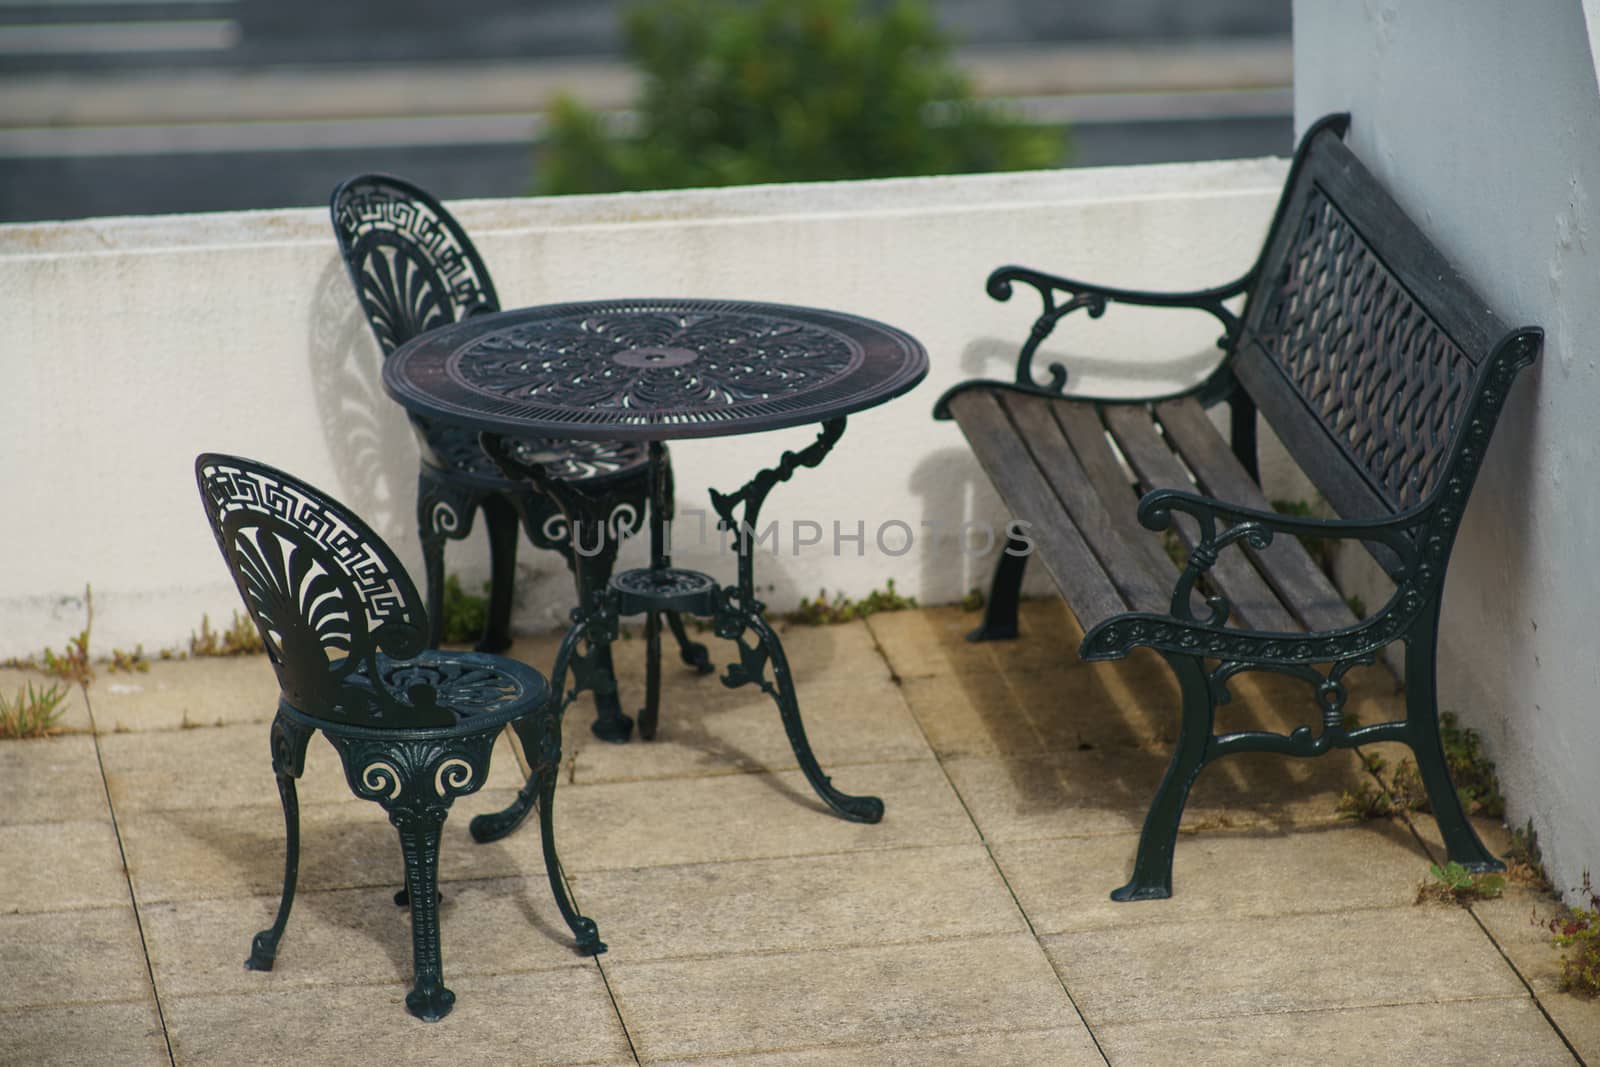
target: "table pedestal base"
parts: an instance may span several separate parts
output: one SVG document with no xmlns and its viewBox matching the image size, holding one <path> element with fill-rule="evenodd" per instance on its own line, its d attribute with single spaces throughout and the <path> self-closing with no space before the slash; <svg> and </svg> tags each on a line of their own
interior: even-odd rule
<svg viewBox="0 0 1600 1067">
<path fill-rule="evenodd" d="M 735 534 L 738 550 L 738 586 L 719 587 L 709 575 L 671 566 L 665 527 L 672 510 L 672 493 L 661 444 L 651 442 L 651 566 L 613 575 L 600 588 L 586 580 L 582 558 L 574 557 L 583 602 L 572 614 L 573 623 L 562 643 L 550 681 L 560 714 L 583 691 L 594 692 L 600 713 L 593 732 L 608 740 L 627 740 L 634 723 L 617 708 L 610 652 L 621 617 L 645 614 L 647 651 L 646 700 L 637 720 L 642 738 L 655 736 L 660 700 L 660 628 L 664 614 L 686 652 L 690 643 L 681 631 L 680 613 L 711 620 L 713 634 L 738 645 L 738 662 L 729 664 L 720 680 L 730 689 L 753 684 L 775 700 L 797 763 L 819 797 L 843 819 L 873 824 L 881 820 L 885 806 L 878 797 L 849 795 L 837 790 L 820 768 L 807 738 L 788 662 L 779 638 L 765 619 L 765 605 L 754 596 L 752 529 L 768 491 L 803 467 L 816 467 L 843 434 L 843 418 L 825 421 L 815 443 L 796 452 L 785 452 L 776 467 L 762 471 L 735 493 L 710 493 L 723 529 Z M 604 502 L 548 477 L 539 466 L 518 461 L 494 435 L 484 435 L 483 447 L 509 477 L 524 477 L 552 498 L 571 523 L 590 522 L 605 514 Z M 513 831 L 536 803 L 536 783 L 532 778 L 506 810 L 474 819 L 471 830 L 479 841 L 493 840 Z"/>
</svg>

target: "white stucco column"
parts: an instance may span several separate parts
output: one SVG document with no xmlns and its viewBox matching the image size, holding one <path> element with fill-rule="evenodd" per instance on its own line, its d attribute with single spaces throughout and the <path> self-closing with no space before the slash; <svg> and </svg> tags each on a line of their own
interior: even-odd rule
<svg viewBox="0 0 1600 1067">
<path fill-rule="evenodd" d="M 1517 826 L 1531 818 L 1557 888 L 1574 887 L 1587 867 L 1600 870 L 1600 658 L 1594 647 L 1600 610 L 1600 260 L 1592 231 L 1595 190 L 1600 190 L 1600 100 L 1591 45 L 1600 4 L 1568 0 L 1515 4 L 1476 0 L 1369 0 L 1363 4 L 1297 0 L 1294 10 L 1296 125 L 1302 130 L 1324 112 L 1347 110 L 1354 115 L 1348 143 L 1506 321 L 1546 328 L 1544 359 L 1518 381 L 1500 422 L 1458 543 L 1447 584 L 1439 673 L 1442 705 L 1482 732 L 1508 797 L 1508 821 Z"/>
</svg>

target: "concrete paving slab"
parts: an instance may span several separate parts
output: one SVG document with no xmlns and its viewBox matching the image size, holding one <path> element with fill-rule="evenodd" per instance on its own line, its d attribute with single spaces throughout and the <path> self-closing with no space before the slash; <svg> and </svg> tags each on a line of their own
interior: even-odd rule
<svg viewBox="0 0 1600 1067">
<path fill-rule="evenodd" d="M 173 997 L 163 1001 L 177 1065 L 213 1065 L 279 1063 L 389 1067 L 398 1063 L 466 1063 L 496 1065 L 627 1065 L 635 1062 L 598 969 L 591 963 L 560 970 L 514 975 L 446 977 L 457 998 L 453 1012 L 438 1023 L 426 1024 L 406 1013 L 403 1000 L 409 986 L 403 983 L 277 990 L 249 995 Z"/>
<path fill-rule="evenodd" d="M 100 739 L 107 783 L 118 814 L 190 808 L 212 810 L 224 807 L 278 805 L 278 793 L 269 750 L 270 728 L 264 722 L 168 731 L 152 731 L 107 735 Z M 297 781 L 297 795 L 302 808 L 331 803 L 364 803 L 348 787 L 340 758 L 326 738 L 318 735 L 308 745 L 304 775 Z M 523 779 L 508 741 L 502 738 L 492 755 L 487 788 L 519 788 Z"/>
<path fill-rule="evenodd" d="M 281 889 L 285 848 L 283 817 L 276 805 L 256 808 L 185 809 L 131 813 L 120 821 L 130 874 L 141 905 L 165 901 L 275 894 Z M 300 890 L 381 887 L 391 892 L 404 883 L 398 835 L 377 804 L 364 802 L 311 807 L 301 812 Z M 444 880 L 504 877 L 543 870 L 536 825 L 503 842 L 480 846 L 471 840 L 467 826 L 473 814 L 502 807 L 512 799 L 509 791 L 499 790 L 458 800 L 443 830 L 439 871 Z"/>
<path fill-rule="evenodd" d="M 37 691 L 47 690 L 54 685 L 60 685 L 65 694 L 59 707 L 61 714 L 56 727 L 58 733 L 65 734 L 88 732 L 91 728 L 91 720 L 83 689 L 77 685 L 60 682 L 40 671 L 12 668 L 0 668 L 0 692 L 9 701 L 24 693 L 30 684 Z"/>
<path fill-rule="evenodd" d="M 0 1048 L 6 1062 L 41 1067 L 81 1067 L 88 1064 L 115 1064 L 121 1067 L 167 1067 L 171 1064 L 160 1017 L 153 996 L 142 1000 L 114 1003 L 83 1003 L 31 1008 L 26 1011 L 0 1012 Z"/>
<path fill-rule="evenodd" d="M 934 1039 L 890 1041 L 848 1046 L 837 1045 L 801 1050 L 720 1057 L 713 1061 L 718 1067 L 974 1067 L 1040 1067 L 1047 1064 L 1053 1067 L 1102 1067 L 1105 1061 L 1082 1026 L 1023 1032 L 981 1032 Z M 664 1067 L 707 1063 L 704 1059 L 656 1061 Z"/>
<path fill-rule="evenodd" d="M 121 907 L 0 916 L 0 973 L 10 977 L 0 985 L 0 1013 L 12 1013 L 42 1006 L 101 1001 L 119 1001 L 150 992 L 143 946 L 131 903 L 124 902 Z"/>
<path fill-rule="evenodd" d="M 94 739 L 84 734 L 23 741 L 0 741 L 0 825 L 110 818 Z"/>
<path fill-rule="evenodd" d="M 1368 1067 L 1375 1063 L 1466 1063 L 1512 1067 L 1552 1067 L 1577 1063 L 1528 997 L 1505 999 L 1477 999 L 1437 1004 L 1374 1005 L 1359 1008 L 1272 1013 L 1204 1020 L 1164 1020 L 1097 1027 L 1095 1032 L 1113 1065 L 1164 1065 L 1176 1063 L 1204 1067 L 1256 1063 L 1306 1063 Z"/>
<path fill-rule="evenodd" d="M 1180 700 L 1169 669 L 1154 656 L 1140 652 L 1122 660 L 1103 663 L 1078 663 L 1071 668 L 1045 672 L 1006 671 L 1005 679 L 1016 700 L 1030 718 L 1049 727 L 1056 736 L 1071 738 L 1071 744 L 1056 747 L 1140 745 L 1153 741 L 1169 744 L 1176 735 Z"/>
<path fill-rule="evenodd" d="M 1471 917 L 1462 911 L 1408 906 L 1317 915 L 1271 916 L 1143 925 L 1048 936 L 1040 939 L 1091 1028 L 1119 1023 L 1186 1020 L 1402 1003 L 1421 1003 L 1524 996 L 1524 987 Z"/>
<path fill-rule="evenodd" d="M 1051 753 L 1034 759 L 969 758 L 947 760 L 944 766 L 984 836 L 995 842 L 1122 832 L 1139 829 L 1169 761 L 1171 752 L 1149 749 L 1109 748 Z M 1322 825 L 1338 822 L 1337 803 L 1343 791 L 1361 780 L 1360 760 L 1351 752 L 1337 751 L 1315 760 L 1297 760 L 1272 754 L 1235 754 L 1205 768 L 1192 790 L 1181 827 L 1188 831 Z"/>
<path fill-rule="evenodd" d="M 1427 868 L 1428 858 L 1403 824 L 1387 820 L 1356 825 L 1297 828 L 1283 832 L 1217 831 L 1181 836 L 1175 854 L 1172 899 L 1120 904 L 1109 899 L 1109 892 L 1124 882 L 1132 870 L 1138 835 L 1117 835 L 992 845 L 993 854 L 1034 929 L 1041 934 L 1212 918 L 1319 912 L 1332 908 L 1398 907 L 1411 904 Z"/>
<path fill-rule="evenodd" d="M 1077 652 L 1084 633 L 1062 598 L 1052 596 L 1043 598 L 1023 600 L 1019 606 L 1019 637 L 1013 640 L 985 642 L 997 665 L 1007 672 L 1045 672 L 1082 664 Z M 973 612 L 968 616 L 975 628 L 981 619 L 981 612 Z"/>
<path fill-rule="evenodd" d="M 1554 946 L 1546 921 L 1560 913 L 1560 905 L 1552 894 L 1512 883 L 1500 899 L 1474 902 L 1470 909 L 1523 978 L 1572 1046 L 1588 1062 L 1600 1062 L 1600 1001 L 1561 990 L 1562 963 L 1566 951 Z"/>
<path fill-rule="evenodd" d="M 725 956 L 1025 932 L 1026 926 L 1008 889 L 982 845 L 892 849 L 834 855 L 581 873 L 572 876 L 573 890 L 586 911 L 599 922 L 612 951 L 606 962 L 705 956 Z"/>
<path fill-rule="evenodd" d="M 730 691 L 713 679 L 690 677 L 683 685 L 669 684 L 664 689 L 659 731 L 652 742 L 636 738 L 620 746 L 596 739 L 588 729 L 593 717 L 585 709 L 575 708 L 564 726 L 564 745 L 573 757 L 571 775 L 563 781 L 586 782 L 620 781 L 795 769 L 797 765 L 774 700 L 750 686 Z M 814 752 L 825 767 L 929 758 L 933 754 L 895 683 L 885 676 L 857 682 L 841 679 L 807 685 L 801 690 L 801 711 Z M 707 680 L 712 687 L 705 693 L 685 691 L 704 688 Z"/>
<path fill-rule="evenodd" d="M 800 772 L 563 787 L 557 793 L 554 814 L 562 862 L 568 873 L 661 865 L 835 853 L 913 845 L 962 844 L 977 840 L 972 824 L 936 761 L 923 761 L 851 766 L 832 776 L 838 789 L 881 796 L 887 808 L 882 822 L 873 826 L 841 820 L 821 803 Z M 521 853 L 529 864 L 536 862 L 536 843 Z"/>
<path fill-rule="evenodd" d="M 242 965 L 255 932 L 270 927 L 279 904 L 277 895 L 192 901 L 169 901 L 143 906 L 142 915 L 152 968 L 161 997 L 232 993 L 251 994 L 304 986 L 350 985 L 409 980 L 414 970 L 408 911 L 393 905 L 389 890 L 359 889 L 298 893 L 272 972 L 248 971 Z M 570 929 L 563 922 L 546 883 L 529 878 L 444 882 L 440 913 L 445 975 L 506 974 L 566 968 L 579 963 Z"/>
<path fill-rule="evenodd" d="M 110 817 L 98 820 L 22 824 L 0 827 L 0 856 L 9 858 L 0 864 L 0 914 L 18 914 L 120 906 L 129 903 L 128 884 Z"/>
<path fill-rule="evenodd" d="M 901 679 L 949 675 L 953 673 L 979 674 L 996 672 L 1001 668 L 992 651 L 993 643 L 970 643 L 964 638 L 981 620 L 977 613 L 964 612 L 957 607 L 947 606 L 908 612 L 879 613 L 868 617 L 865 622 L 892 672 Z"/>
<path fill-rule="evenodd" d="M 934 750 L 941 758 L 1000 755 L 1026 756 L 1054 750 L 1077 748 L 1083 739 L 1069 716 L 1057 713 L 1055 704 L 1041 713 L 1031 713 L 1004 676 L 990 673 L 979 675 L 937 675 L 907 678 L 902 684 L 903 696 Z M 1072 701 L 1073 692 L 1093 680 L 1082 672 L 1072 676 L 1053 676 L 1056 692 L 1061 700 Z"/>
<path fill-rule="evenodd" d="M 641 1063 L 898 1039 L 929 1038 L 1050 1026 L 1073 1030 L 1079 1021 L 1032 936 L 1019 935 L 800 953 L 646 963 L 613 961 L 605 969 Z"/>
<path fill-rule="evenodd" d="M 874 635 L 864 620 L 818 626 L 794 624 L 778 619 L 774 623 L 797 685 L 803 694 L 806 684 L 846 678 L 861 682 L 889 678 L 889 667 L 878 651 Z M 701 676 L 687 670 L 678 659 L 677 646 L 668 632 L 663 635 L 663 674 L 670 679 L 708 682 L 720 688 L 715 680 L 738 655 L 735 645 L 708 632 L 698 632 L 690 625 L 690 637 L 705 645 L 717 669 L 714 676 Z M 640 628 L 630 622 L 628 639 L 613 644 L 613 656 L 620 680 L 630 688 L 644 680 L 646 644 Z"/>
<path fill-rule="evenodd" d="M 276 676 L 264 654 L 152 662 L 148 673 L 101 675 L 91 687 L 90 694 L 96 729 L 101 734 L 129 731 L 176 729 L 188 726 L 240 723 L 270 723 L 276 712 L 279 694 Z"/>
</svg>

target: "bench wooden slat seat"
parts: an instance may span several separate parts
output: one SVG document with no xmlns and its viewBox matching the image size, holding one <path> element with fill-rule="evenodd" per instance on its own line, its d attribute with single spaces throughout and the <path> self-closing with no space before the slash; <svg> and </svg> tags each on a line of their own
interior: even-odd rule
<svg viewBox="0 0 1600 1067">
<path fill-rule="evenodd" d="M 1537 357 L 1543 334 L 1536 328 L 1508 329 L 1342 143 L 1349 116 L 1334 115 L 1313 124 L 1299 146 L 1261 255 L 1244 277 L 1213 289 L 1167 294 L 1097 286 L 1021 267 L 1003 267 L 989 276 L 989 295 L 1004 301 L 1018 283 L 1037 291 L 1043 308 L 1021 350 L 1014 381 L 964 381 L 937 401 L 934 417 L 955 420 L 1019 526 L 999 558 L 978 640 L 1015 639 L 1018 594 L 1028 558 L 1038 555 L 1086 632 L 1079 653 L 1086 659 L 1118 659 L 1139 646 L 1157 650 L 1176 673 L 1182 694 L 1179 736 L 1171 763 L 1146 818 L 1131 880 L 1112 894 L 1118 901 L 1169 896 L 1175 839 L 1190 786 L 1206 764 L 1228 753 L 1254 750 L 1310 757 L 1372 741 L 1401 741 L 1411 746 L 1450 858 L 1478 871 L 1503 866 L 1484 847 L 1467 820 L 1448 774 L 1438 733 L 1435 651 L 1442 588 L 1453 540 L 1488 440 L 1514 376 Z M 1032 368 L 1036 350 L 1063 318 L 1080 309 L 1097 319 L 1111 302 L 1209 313 L 1223 326 L 1223 358 L 1206 380 L 1185 393 L 1129 400 L 1066 394 L 1066 368 L 1053 364 L 1042 384 Z M 1232 676 L 1248 669 L 1285 673 L 1307 681 L 1320 717 L 1320 731 L 1214 733 L 1214 711 Z M 1397 640 L 1405 642 L 1406 718 L 1347 729 L 1342 675 Z M 1300 536 L 1358 541 L 1397 585 L 1391 600 L 1360 619 L 1301 544 Z M 1255 477 L 1257 418 L 1264 419 L 1339 517 L 1328 520 L 1273 512 Z M 1226 437 L 1206 409 L 1228 404 Z"/>
</svg>

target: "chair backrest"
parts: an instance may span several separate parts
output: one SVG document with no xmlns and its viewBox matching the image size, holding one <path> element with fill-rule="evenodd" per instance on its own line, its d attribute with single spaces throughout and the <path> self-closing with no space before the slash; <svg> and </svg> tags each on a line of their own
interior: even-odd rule
<svg viewBox="0 0 1600 1067">
<path fill-rule="evenodd" d="M 418 655 L 426 647 L 426 614 L 416 588 L 391 550 L 364 522 L 314 488 L 274 468 L 239 457 L 208 453 L 196 457 L 196 479 L 214 536 L 277 673 L 284 700 L 302 714 L 344 723 L 397 728 L 452 725 L 456 717 L 438 707 L 431 686 L 414 686 L 398 697 L 385 685 L 386 664 Z"/>
<path fill-rule="evenodd" d="M 488 270 L 463 229 L 435 198 L 408 182 L 388 175 L 364 174 L 346 180 L 335 189 L 330 204 L 332 222 L 346 268 L 385 357 L 418 334 L 477 313 L 499 311 L 499 303 Z"/>
<path fill-rule="evenodd" d="M 1247 303 L 1233 371 L 1304 470 L 1341 516 L 1371 518 L 1416 507 L 1435 499 L 1458 448 L 1475 399 L 1485 386 L 1493 357 L 1511 333 L 1342 141 L 1349 117 L 1340 114 L 1318 122 L 1301 143 Z"/>
</svg>

